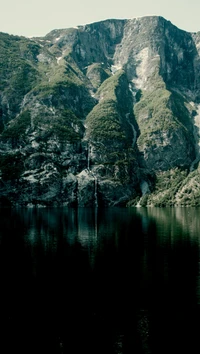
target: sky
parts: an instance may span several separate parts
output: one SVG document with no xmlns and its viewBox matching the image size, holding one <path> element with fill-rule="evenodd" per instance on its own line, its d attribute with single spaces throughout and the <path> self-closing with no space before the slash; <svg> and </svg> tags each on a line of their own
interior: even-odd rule
<svg viewBox="0 0 200 354">
<path fill-rule="evenodd" d="M 109 0 L 52 0 L 1 0 L 0 5 L 1 20 L 0 21 L 0 32 L 5 32 L 11 34 L 29 37 L 34 36 L 44 36 L 53 29 L 57 29 L 73 27 L 112 18 L 121 19 L 128 19 L 150 15 L 159 15 L 165 18 L 181 29 L 191 32 L 195 32 L 200 31 L 200 0 Z"/>
</svg>

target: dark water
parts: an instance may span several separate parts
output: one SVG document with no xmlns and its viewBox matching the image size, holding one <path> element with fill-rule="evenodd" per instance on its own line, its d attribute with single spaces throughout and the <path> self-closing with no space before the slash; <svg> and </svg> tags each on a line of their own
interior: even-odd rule
<svg viewBox="0 0 200 354">
<path fill-rule="evenodd" d="M 114 209 L 59 209 L 17 210 L 1 209 L 0 228 L 0 347 L 1 353 L 91 353 L 107 353 L 111 354 L 142 353 L 200 353 L 200 274 L 199 270 L 200 254 L 200 209 L 190 208 L 161 209 L 157 208 Z"/>
</svg>

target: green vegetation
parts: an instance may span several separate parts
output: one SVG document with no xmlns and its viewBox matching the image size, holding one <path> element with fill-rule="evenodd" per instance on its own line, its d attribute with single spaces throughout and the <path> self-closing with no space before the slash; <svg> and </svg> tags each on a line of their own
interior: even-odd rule
<svg viewBox="0 0 200 354">
<path fill-rule="evenodd" d="M 74 143 L 78 141 L 82 138 L 83 134 L 83 126 L 80 120 L 69 110 L 60 111 L 60 115 L 56 117 L 47 115 L 41 115 L 34 118 L 33 123 L 36 129 L 39 131 L 37 138 L 38 141 L 46 141 L 54 135 L 58 138 L 60 142 L 67 142 Z M 42 131 L 38 130 L 38 129 L 42 128 Z"/>
<path fill-rule="evenodd" d="M 172 94 L 170 98 L 171 108 L 174 113 L 175 117 L 182 126 L 186 128 L 188 132 L 191 132 L 193 129 L 191 122 L 190 114 L 193 112 L 189 113 L 189 109 L 192 110 L 192 107 L 189 107 L 190 105 L 188 101 L 182 96 L 176 92 L 172 92 Z"/>
<path fill-rule="evenodd" d="M 74 142 L 80 141 L 83 135 L 83 127 L 81 122 L 71 111 L 67 110 L 65 110 L 60 117 L 57 118 L 52 124 L 52 131 L 58 138 L 61 142 L 65 142 L 67 141 L 71 143 L 76 143 Z"/>
<path fill-rule="evenodd" d="M 168 171 L 157 173 L 156 178 L 154 191 L 148 196 L 148 200 L 146 201 L 146 205 L 152 205 L 160 207 L 181 205 L 184 206 L 196 206 L 200 205 L 200 177 L 198 171 L 195 171 L 189 174 L 187 170 L 182 170 L 176 167 L 175 169 Z"/>
<path fill-rule="evenodd" d="M 178 125 L 174 122 L 172 111 L 168 108 L 168 104 L 170 96 L 170 92 L 166 90 L 158 90 L 154 92 L 148 92 L 143 93 L 141 98 L 139 102 L 135 104 L 134 110 L 135 116 L 140 128 L 141 133 L 140 140 L 142 140 L 142 135 L 159 130 L 167 130 L 171 127 L 173 128 Z"/>
<path fill-rule="evenodd" d="M 47 61 L 43 61 L 38 63 L 38 71 L 41 78 L 42 78 L 40 82 L 39 87 L 35 86 L 43 91 L 46 87 L 47 91 L 56 85 L 62 84 L 66 86 L 80 86 L 84 84 L 81 79 L 83 75 L 73 61 L 69 55 L 59 61 L 59 65 L 51 53 L 46 53 Z"/>
<path fill-rule="evenodd" d="M 176 204 L 176 198 L 175 198 L 177 193 L 188 173 L 188 171 L 186 170 L 182 170 L 178 168 L 176 168 L 171 170 L 158 173 L 156 174 L 155 188 L 152 194 L 149 199 L 151 199 L 147 202 L 152 202 L 154 206 L 172 206 Z"/>
<path fill-rule="evenodd" d="M 103 67 L 101 63 L 95 63 L 91 65 L 87 68 L 87 71 L 86 76 L 88 77 L 92 84 L 95 89 L 98 89 L 103 82 L 108 78 L 109 78 L 110 74 L 109 70 Z"/>
<path fill-rule="evenodd" d="M 98 152 L 98 158 L 96 163 L 102 163 L 110 167 L 111 174 L 114 179 L 118 180 L 123 184 L 130 183 L 132 173 L 135 162 L 135 152 L 132 146 L 132 130 L 129 122 L 126 117 L 126 113 L 131 112 L 131 103 L 129 107 L 128 82 L 124 71 L 120 70 L 103 82 L 98 91 L 97 94 L 100 98 L 99 102 L 88 115 L 86 121 L 87 130 L 86 131 L 86 137 L 88 141 L 92 142 L 92 144 Z"/>
<path fill-rule="evenodd" d="M 98 96 L 105 96 L 106 101 L 107 100 L 111 100 L 116 101 L 117 97 L 116 96 L 116 90 L 118 86 L 119 86 L 125 75 L 125 73 L 123 70 L 119 70 L 112 76 L 103 82 L 99 89 L 97 93 Z"/>
<path fill-rule="evenodd" d="M 200 204 L 200 176 L 199 171 L 200 173 L 199 166 L 198 169 L 188 174 L 188 175 L 184 180 L 179 191 L 178 196 L 179 203 L 180 205 L 191 206 L 199 206 Z"/>
<path fill-rule="evenodd" d="M 16 146 L 18 142 L 22 141 L 24 139 L 27 128 L 29 127 L 31 123 L 31 118 L 30 113 L 27 109 L 26 111 L 22 112 L 18 117 L 11 121 L 5 130 L 2 132 L 1 137 L 4 140 L 12 140 L 12 146 L 14 147 Z"/>
<path fill-rule="evenodd" d="M 58 61 L 59 56 L 62 56 L 62 52 L 58 48 L 58 57 L 50 52 L 48 46 L 41 45 L 33 40 L 21 37 L 7 35 L 0 32 L 0 89 L 3 95 L 5 104 L 4 113 L 7 109 L 7 115 L 4 114 L 4 123 L 13 118 L 19 113 L 23 98 L 28 93 L 43 99 L 50 95 L 59 96 L 63 96 L 63 90 L 70 90 L 70 96 L 75 96 L 77 96 L 79 91 L 86 91 L 85 85 L 88 80 L 77 65 L 71 54 L 66 52 L 64 57 Z M 89 102 L 89 108 L 86 113 L 91 109 L 91 102 Z M 69 91 L 65 94 L 69 96 Z M 87 96 L 85 92 L 82 96 Z M 72 101 L 71 97 L 68 100 Z"/>
<path fill-rule="evenodd" d="M 104 101 L 96 105 L 87 117 L 86 123 L 88 128 L 88 132 L 87 133 L 90 137 L 90 139 L 95 140 L 110 139 L 108 140 L 116 139 L 125 141 L 126 137 L 124 132 L 122 131 L 120 121 L 120 116 L 117 110 L 117 106 L 115 101 L 109 100 Z"/>
<path fill-rule="evenodd" d="M 194 207 L 200 205 L 200 179 L 199 170 L 196 170 L 188 174 L 188 170 L 183 170 L 179 168 L 169 170 L 156 173 L 154 182 L 154 186 L 152 192 L 141 196 L 140 191 L 138 191 L 136 196 L 128 202 L 127 206 L 136 206 L 139 201 L 140 206 L 168 207 L 179 206 L 187 206 Z"/>
<path fill-rule="evenodd" d="M 14 113 L 20 111 L 18 106 L 21 102 L 24 95 L 32 89 L 38 80 L 37 69 L 34 67 L 35 57 L 37 55 L 39 48 L 36 44 L 32 43 L 27 39 L 22 37 L 12 36 L 2 33 L 0 33 L 0 78 L 1 76 L 0 85 L 0 90 L 6 94 L 8 102 L 9 102 L 10 110 L 14 112 Z"/>
<path fill-rule="evenodd" d="M 22 172 L 27 172 L 23 176 L 28 191 L 37 181 L 42 180 L 40 188 L 44 194 L 49 190 L 51 170 L 60 178 L 68 177 L 69 171 L 75 175 L 90 164 L 92 171 L 103 171 L 101 176 L 106 186 L 106 179 L 117 185 L 123 186 L 122 190 L 126 195 L 126 187 L 131 190 L 133 199 L 128 205 L 134 205 L 139 201 L 141 206 L 151 205 L 158 206 L 191 205 L 200 205 L 200 178 L 199 169 L 189 173 L 188 169 L 175 168 L 168 171 L 156 172 L 155 180 L 148 175 L 148 167 L 152 172 L 157 168 L 171 168 L 179 165 L 188 167 L 195 155 L 195 145 L 193 119 L 196 108 L 191 105 L 184 95 L 177 92 L 182 89 L 186 94 L 188 89 L 192 91 L 194 87 L 193 54 L 191 46 L 187 55 L 187 39 L 183 44 L 183 60 L 178 60 L 177 51 L 170 53 L 174 38 L 167 38 L 167 44 L 163 47 L 163 25 L 145 19 L 145 23 L 134 25 L 134 43 L 129 46 L 123 40 L 122 47 L 125 51 L 124 64 L 125 70 L 117 70 L 113 76 L 108 67 L 114 61 L 115 44 L 120 45 L 122 33 L 118 27 L 115 40 L 110 26 L 103 28 L 103 32 L 100 36 L 101 27 L 84 27 L 79 30 L 75 29 L 53 31 L 44 38 L 29 39 L 0 33 L 0 138 L 2 146 L 0 160 L 1 189 L 6 191 L 7 186 L 17 185 Z M 138 84 L 143 68 L 146 72 L 147 82 L 142 81 L 144 89 L 139 89 L 134 99 L 130 89 L 130 84 L 134 93 L 136 89 L 134 81 L 139 73 Z M 149 182 L 151 193 L 141 196 L 140 183 L 143 179 Z M 69 176 L 63 184 L 67 190 L 70 177 L 75 185 L 75 176 Z M 97 43 L 91 44 L 91 37 L 102 41 L 99 52 Z M 137 122 L 135 128 L 139 137 L 134 145 L 135 140 L 134 116 Z M 171 148 L 170 143 L 175 144 L 179 142 L 179 149 Z M 49 181 L 45 190 L 42 184 L 46 177 Z M 149 55 L 148 67 L 144 68 L 147 54 Z M 170 85 L 177 85 L 177 91 L 170 90 Z M 169 50 L 169 56 L 166 52 L 164 62 L 161 54 Z M 91 94 L 91 90 L 95 90 L 95 98 Z M 188 64 L 191 70 L 186 74 Z M 135 104 L 133 113 L 133 100 Z"/>
<path fill-rule="evenodd" d="M 191 132 L 191 123 L 188 111 L 184 104 L 184 99 L 180 95 L 172 93 L 165 89 L 165 90 L 158 89 L 158 90 L 151 92 L 143 92 L 140 101 L 135 105 L 134 110 L 135 116 L 137 121 L 140 128 L 140 135 L 138 140 L 138 144 L 141 145 L 145 143 L 148 144 L 152 144 L 155 142 L 150 137 L 152 133 L 163 131 L 175 130 L 181 127 L 187 134 Z"/>
<path fill-rule="evenodd" d="M 1 176 L 4 181 L 18 179 L 23 171 L 24 166 L 23 165 L 23 159 L 21 154 L 19 153 L 8 153 L 10 154 L 2 155 L 0 157 L 0 166 Z"/>
<path fill-rule="evenodd" d="M 123 70 L 119 70 L 117 73 L 103 82 L 98 91 L 97 94 L 100 98 L 100 102 L 92 110 L 87 117 L 86 122 L 88 130 L 87 129 L 87 134 L 90 140 L 106 140 L 108 145 L 116 144 L 116 140 L 121 143 L 127 144 L 127 140 L 129 140 L 128 145 L 131 141 L 127 137 L 127 132 L 125 128 L 128 123 L 124 124 L 121 114 L 122 107 L 120 106 L 123 104 L 117 96 L 116 92 L 119 86 L 125 75 Z M 127 130 L 130 131 L 130 125 Z"/>
</svg>

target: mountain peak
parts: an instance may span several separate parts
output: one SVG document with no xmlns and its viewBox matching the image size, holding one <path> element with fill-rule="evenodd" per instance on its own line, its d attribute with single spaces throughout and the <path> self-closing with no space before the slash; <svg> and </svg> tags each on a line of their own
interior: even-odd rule
<svg viewBox="0 0 200 354">
<path fill-rule="evenodd" d="M 200 205 L 198 188 L 191 190 L 191 183 L 198 185 L 198 166 L 200 159 L 199 139 L 200 133 L 200 36 L 180 30 L 169 21 L 160 16 L 146 16 L 141 18 L 125 19 L 110 19 L 72 28 L 54 30 L 45 36 L 31 39 L 0 34 L 0 54 L 1 58 L 0 75 L 0 196 L 0 202 L 12 205 L 37 206 L 60 205 L 78 206 L 139 205 Z"/>
</svg>

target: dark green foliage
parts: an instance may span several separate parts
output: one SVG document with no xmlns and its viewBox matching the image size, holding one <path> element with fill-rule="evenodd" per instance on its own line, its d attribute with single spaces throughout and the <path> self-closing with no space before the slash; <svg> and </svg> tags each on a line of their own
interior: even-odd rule
<svg viewBox="0 0 200 354">
<path fill-rule="evenodd" d="M 143 93 L 139 102 L 135 105 L 134 110 L 135 115 L 140 128 L 141 135 L 139 139 L 142 141 L 145 139 L 146 133 L 148 137 L 150 132 L 161 130 L 169 130 L 169 128 L 176 128 L 178 124 L 174 120 L 173 114 L 168 105 L 169 100 L 170 96 L 170 91 L 160 89 L 152 92 Z"/>
<path fill-rule="evenodd" d="M 36 54 L 38 54 L 38 47 L 36 44 L 32 43 L 28 39 L 21 37 L 14 36 L 10 36 L 6 34 L 0 33 L 0 72 L 1 78 L 0 85 L 0 89 L 11 88 L 15 89 L 20 89 L 20 93 L 28 92 L 33 85 L 36 81 L 37 72 L 30 60 L 36 60 Z M 35 53 L 34 55 L 32 49 Z"/>
<path fill-rule="evenodd" d="M 5 116 L 8 120 L 14 117 L 20 110 L 20 105 L 22 101 L 24 96 L 29 92 L 40 79 L 36 68 L 34 64 L 36 59 L 35 57 L 38 50 L 38 46 L 30 41 L 30 40 L 22 37 L 12 36 L 2 33 L 0 33 L 0 90 L 2 95 L 6 97 L 6 101 L 9 106 L 9 115 L 8 117 L 7 105 L 3 106 L 3 109 L 5 113 Z"/>
<path fill-rule="evenodd" d="M 134 107 L 134 111 L 140 130 L 140 135 L 138 141 L 139 146 L 140 145 L 144 144 L 148 145 L 154 145 L 154 139 L 152 139 L 152 133 L 156 133 L 160 134 L 161 131 L 165 132 L 169 131 L 174 132 L 178 129 L 182 129 L 185 139 L 194 139 L 191 135 L 192 131 L 192 127 L 191 120 L 189 112 L 184 103 L 184 98 L 180 95 L 176 93 L 172 92 L 172 93 L 165 89 L 157 89 L 156 91 L 150 92 L 143 92 L 141 99 Z"/>
<path fill-rule="evenodd" d="M 86 128 L 87 126 L 86 135 L 87 139 L 94 144 L 95 148 L 98 152 L 99 158 L 98 163 L 103 163 L 111 167 L 113 178 L 120 180 L 123 183 L 128 183 L 131 179 L 130 177 L 132 169 L 135 153 L 132 148 L 132 128 L 128 119 L 132 119 L 131 112 L 132 102 L 129 96 L 128 83 L 127 78 L 123 70 L 120 70 L 103 82 L 97 93 L 100 98 L 99 102 L 88 115 L 86 121 Z M 127 118 L 127 114 L 131 117 Z"/>
<path fill-rule="evenodd" d="M 34 118 L 33 122 L 34 126 L 38 129 L 43 128 L 37 136 L 37 142 L 42 141 L 47 142 L 47 140 L 53 136 L 57 137 L 60 142 L 64 142 L 73 143 L 80 141 L 83 136 L 84 129 L 82 124 L 80 120 L 76 117 L 74 113 L 69 110 L 60 111 L 60 116 L 53 116 L 42 114 Z"/>
<path fill-rule="evenodd" d="M 148 196 L 150 195 L 146 194 L 142 196 L 140 200 L 140 206 L 142 207 L 146 207 L 148 202 Z"/>
<path fill-rule="evenodd" d="M 65 110 L 60 117 L 58 117 L 52 125 L 52 130 L 54 134 L 58 137 L 61 142 L 65 142 L 67 141 L 73 143 L 74 143 L 81 140 L 83 131 L 83 127 L 80 121 L 71 111 L 67 110 Z M 75 130 L 75 126 L 77 128 L 78 132 Z"/>
<path fill-rule="evenodd" d="M 174 116 L 177 117 L 178 121 L 191 133 L 193 129 L 193 127 L 191 123 L 191 118 L 188 110 L 186 106 L 188 103 L 185 98 L 181 95 L 175 92 L 172 92 L 172 94 L 170 98 L 170 102 L 171 108 L 174 113 Z"/>
<path fill-rule="evenodd" d="M 13 153 L 15 154 L 10 153 L 9 154 L 0 156 L 0 167 L 2 178 L 4 181 L 18 179 L 23 171 L 23 158 L 21 154 L 19 153 Z"/>
<path fill-rule="evenodd" d="M 160 206 L 158 207 L 167 206 L 172 206 L 176 204 L 176 199 L 175 197 L 188 174 L 188 171 L 177 168 L 172 170 L 159 173 L 156 176 L 155 185 L 155 189 L 152 196 L 150 196 L 150 200 L 152 199 L 154 206 Z M 155 194 L 155 200 L 154 197 L 154 192 Z"/>
<path fill-rule="evenodd" d="M 25 137 L 25 133 L 27 129 L 30 125 L 31 123 L 31 119 L 30 112 L 27 110 L 26 110 L 18 116 L 15 120 L 11 121 L 7 128 L 3 131 L 1 137 L 4 141 L 7 140 L 11 140 L 12 142 L 13 147 L 17 145 L 18 142 L 22 141 Z"/>
<path fill-rule="evenodd" d="M 179 185 L 186 177 L 188 173 L 188 171 L 187 170 L 183 170 L 179 168 L 177 168 L 175 169 L 159 173 L 156 176 L 155 185 L 155 189 L 156 191 L 163 190 L 172 189 L 176 192 Z"/>
<path fill-rule="evenodd" d="M 105 101 L 107 102 L 103 102 L 94 107 L 92 111 L 88 116 L 86 121 L 88 129 L 88 134 L 90 135 L 90 139 L 95 140 L 109 139 L 112 143 L 112 139 L 125 140 L 126 137 L 124 132 L 122 131 L 120 121 L 120 116 L 117 110 L 116 102 L 110 100 Z"/>
<path fill-rule="evenodd" d="M 0 135 L 4 129 L 3 118 L 2 111 L 0 108 Z"/>
<path fill-rule="evenodd" d="M 112 100 L 116 101 L 116 90 L 118 86 L 119 88 L 120 83 L 123 81 L 126 76 L 124 71 L 123 70 L 119 70 L 112 76 L 103 82 L 101 86 L 98 91 L 98 95 L 102 96 L 103 95 L 108 100 L 112 99 Z"/>
<path fill-rule="evenodd" d="M 126 144 L 130 129 L 130 125 L 127 129 L 128 122 L 125 123 L 125 117 L 122 117 L 122 110 L 124 114 L 129 112 L 130 107 L 124 107 L 126 100 L 123 100 L 118 91 L 120 87 L 121 82 L 125 80 L 127 81 L 124 71 L 119 70 L 116 74 L 104 81 L 98 91 L 98 94 L 101 98 L 99 104 L 94 107 L 87 117 L 86 122 L 88 130 L 88 135 L 90 140 L 100 140 L 105 139 L 114 143 L 114 139 L 119 141 L 119 143 L 125 142 L 123 143 Z M 127 87 L 129 82 L 126 82 Z"/>
<path fill-rule="evenodd" d="M 140 101 L 142 97 L 142 92 L 140 88 L 137 92 L 135 98 L 137 103 L 138 102 Z"/>
<path fill-rule="evenodd" d="M 87 72 L 86 74 L 88 78 L 91 82 L 94 88 L 97 89 L 100 87 L 100 86 L 110 75 L 109 71 L 102 66 L 103 65 L 99 63 L 95 63 L 91 65 L 87 68 Z"/>
<path fill-rule="evenodd" d="M 197 46 L 196 38 L 177 29 L 162 18 L 148 17 L 140 20 L 126 21 L 111 20 L 74 29 L 53 31 L 44 38 L 29 39 L 0 33 L 0 138 L 2 155 L 0 161 L 2 195 L 15 194 L 15 202 L 19 197 L 23 201 L 22 183 L 28 188 L 24 193 L 26 200 L 50 204 L 53 197 L 57 201 L 62 193 L 62 199 L 74 193 L 73 189 L 68 191 L 70 183 L 74 184 L 81 171 L 89 167 L 88 174 L 99 173 L 99 185 L 102 189 L 102 200 L 107 198 L 105 189 L 109 189 L 109 182 L 121 187 L 111 197 L 114 201 L 120 193 L 133 198 L 128 205 L 136 205 L 139 200 L 141 206 L 151 205 L 162 206 L 187 205 L 200 205 L 200 185 L 199 170 L 188 173 L 192 161 L 197 161 L 195 169 L 198 163 L 195 153 L 198 142 L 198 127 L 193 126 L 197 111 L 199 82 Z M 142 196 L 140 181 L 148 181 L 151 192 Z M 156 172 L 156 177 L 153 182 L 146 175 Z M 54 180 L 60 180 L 60 186 L 54 186 Z M 181 170 L 175 166 L 184 166 L 189 169 Z M 119 63 L 124 68 L 115 71 Z"/>
</svg>

